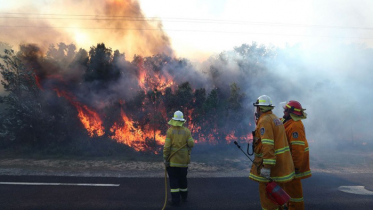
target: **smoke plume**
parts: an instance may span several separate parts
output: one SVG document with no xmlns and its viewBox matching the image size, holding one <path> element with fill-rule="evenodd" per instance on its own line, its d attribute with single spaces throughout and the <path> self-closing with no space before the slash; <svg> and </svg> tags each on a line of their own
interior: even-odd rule
<svg viewBox="0 0 373 210">
<path fill-rule="evenodd" d="M 30 43 L 37 44 L 44 51 L 52 44 L 63 42 L 68 44 L 73 43 L 79 48 L 87 48 L 98 43 L 104 43 L 126 53 L 130 57 L 136 54 L 144 56 L 148 56 L 159 53 L 163 53 L 169 56 L 173 54 L 169 38 L 166 33 L 162 30 L 162 24 L 159 20 L 146 18 L 142 12 L 138 2 L 135 0 L 116 0 L 94 1 L 85 0 L 79 1 L 70 0 L 64 1 L 60 0 L 46 3 L 42 12 L 35 7 L 21 7 L 14 11 L 6 11 L 10 14 L 0 20 L 0 24 L 3 25 L 0 35 L 0 41 L 16 45 Z"/>
</svg>

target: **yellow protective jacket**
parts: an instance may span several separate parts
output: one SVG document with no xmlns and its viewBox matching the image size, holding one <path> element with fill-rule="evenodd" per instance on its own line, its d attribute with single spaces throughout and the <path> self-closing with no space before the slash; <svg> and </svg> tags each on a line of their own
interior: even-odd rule
<svg viewBox="0 0 373 210">
<path fill-rule="evenodd" d="M 254 149 L 255 155 L 254 162 L 251 169 L 250 173 L 249 178 L 259 182 L 268 182 L 268 180 L 260 175 L 260 169 L 263 167 L 272 169 L 270 175 L 271 179 L 277 182 L 287 182 L 292 180 L 295 175 L 293 161 L 290 152 L 290 150 L 286 136 L 284 126 L 281 120 L 276 117 L 276 115 L 272 114 L 272 111 L 267 111 L 269 112 L 262 113 L 257 122 L 255 133 L 255 145 Z"/>
<path fill-rule="evenodd" d="M 190 155 L 191 149 L 194 145 L 194 141 L 188 128 L 181 126 L 171 126 L 167 131 L 165 142 L 163 150 L 163 157 L 166 162 L 169 162 L 171 167 L 187 167 L 190 162 Z M 171 157 L 169 156 L 173 154 Z M 179 148 L 184 147 L 181 149 Z M 177 152 L 174 154 L 172 153 Z M 170 160 L 168 160 L 169 158 L 170 157 Z"/>
<path fill-rule="evenodd" d="M 309 155 L 309 149 L 308 144 L 305 133 L 305 129 L 303 124 L 301 120 L 295 121 L 292 119 L 288 119 L 284 124 L 288 141 L 289 143 L 292 156 L 294 164 L 296 175 L 295 173 L 296 178 L 304 179 L 310 177 L 311 175 Z"/>
</svg>

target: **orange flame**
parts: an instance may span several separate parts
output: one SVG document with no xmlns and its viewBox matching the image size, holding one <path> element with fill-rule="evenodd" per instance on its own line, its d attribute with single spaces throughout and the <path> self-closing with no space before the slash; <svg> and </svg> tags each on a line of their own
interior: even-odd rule
<svg viewBox="0 0 373 210">
<path fill-rule="evenodd" d="M 231 133 L 227 135 L 225 139 L 227 142 L 227 144 L 234 142 L 234 141 L 238 141 L 242 143 L 247 143 L 245 142 L 251 143 L 253 141 L 253 137 L 251 133 L 250 132 L 247 136 L 243 137 L 236 137 L 235 135 L 235 131 L 232 131 Z"/>
<path fill-rule="evenodd" d="M 163 91 L 167 88 L 169 87 L 174 88 L 175 84 L 174 84 L 172 76 L 165 71 L 162 71 L 162 75 L 159 70 L 159 72 L 151 71 L 147 70 L 144 66 L 144 62 L 143 58 L 139 58 L 137 65 L 139 69 L 138 83 L 141 89 L 145 91 L 150 90 L 152 90 L 156 88 L 157 90 L 162 92 Z"/>
<path fill-rule="evenodd" d="M 154 129 L 153 124 L 143 125 L 140 127 L 136 126 L 136 122 L 121 109 L 121 118 L 120 122 L 112 122 L 110 129 L 110 134 L 107 134 L 108 137 L 135 149 L 137 151 L 148 151 L 159 152 L 154 150 L 158 146 L 164 144 L 165 138 L 160 129 Z M 205 134 L 202 128 L 205 125 L 193 122 L 193 109 L 188 109 L 185 114 L 187 121 L 187 127 L 191 130 L 193 137 L 197 138 L 196 143 L 205 143 L 213 145 L 221 143 L 231 144 L 234 140 L 242 143 L 252 141 L 251 132 L 245 136 L 241 136 L 237 137 L 235 131 L 228 131 L 220 130 L 216 128 L 207 132 L 209 134 Z M 105 129 L 99 114 L 77 100 L 72 94 L 62 90 L 54 89 L 57 93 L 59 97 L 63 96 L 77 109 L 78 117 L 86 130 L 90 137 L 105 135 Z M 169 87 L 174 88 L 173 78 L 165 71 L 157 71 L 147 70 L 144 66 L 143 58 L 140 57 L 137 63 L 139 71 L 138 78 L 139 87 L 145 92 L 151 90 L 155 90 L 164 95 L 165 89 Z M 144 105 L 139 108 L 145 113 L 147 109 L 151 110 L 148 114 L 150 119 L 153 114 L 160 113 L 164 119 L 168 119 L 166 109 L 163 103 L 156 103 L 148 100 L 158 100 L 155 98 L 147 98 L 141 103 Z M 58 84 L 66 85 L 62 77 L 55 75 L 47 75 L 49 79 L 53 79 L 59 82 Z M 119 102 L 122 106 L 125 102 L 120 98 Z M 100 106 L 105 108 L 105 103 Z M 40 86 L 39 80 L 36 76 L 37 81 Z M 147 105 L 152 106 L 152 103 L 154 107 L 147 107 Z"/>
<path fill-rule="evenodd" d="M 78 116 L 83 125 L 86 129 L 91 137 L 96 136 L 102 136 L 105 134 L 104 129 L 104 127 L 102 125 L 102 121 L 96 112 L 95 112 L 91 110 L 85 105 L 81 105 L 81 104 L 77 102 L 73 102 L 73 105 L 77 108 L 78 112 Z"/>
<path fill-rule="evenodd" d="M 74 100 L 74 99 L 75 98 L 65 91 L 61 91 L 57 89 L 54 89 L 59 97 L 63 96 L 64 97 L 72 104 L 75 106 L 78 112 L 78 116 L 83 125 L 88 132 L 88 133 L 90 137 L 97 136 L 102 136 L 105 134 L 103 124 L 102 126 L 102 121 L 97 113 L 88 108 L 87 106 L 80 103 Z"/>
<path fill-rule="evenodd" d="M 110 131 L 114 133 L 114 135 L 110 137 L 118 142 L 123 143 L 133 148 L 137 151 L 145 151 L 147 150 L 146 143 L 146 139 L 154 139 L 154 133 L 152 132 L 144 132 L 138 128 L 135 127 L 134 124 L 133 120 L 129 119 L 125 113 L 121 109 L 121 116 L 123 120 L 124 124 L 120 126 L 117 122 L 111 127 Z M 155 130 L 155 142 L 158 144 L 164 144 L 165 136 L 161 135 L 161 131 L 157 130 L 156 132 Z M 152 130 L 149 128 L 150 129 L 145 129 L 148 131 Z"/>
</svg>

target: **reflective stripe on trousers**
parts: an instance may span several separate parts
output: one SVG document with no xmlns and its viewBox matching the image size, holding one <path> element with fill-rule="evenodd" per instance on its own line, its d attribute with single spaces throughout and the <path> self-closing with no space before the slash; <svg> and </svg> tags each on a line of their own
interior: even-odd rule
<svg viewBox="0 0 373 210">
<path fill-rule="evenodd" d="M 296 178 L 291 181 L 286 183 L 285 182 L 285 187 L 284 189 L 288 194 L 291 198 L 289 202 L 288 203 L 288 209 L 291 210 L 303 210 L 305 209 L 304 204 L 302 187 L 301 180 L 302 179 Z"/>
<path fill-rule="evenodd" d="M 172 201 L 174 203 L 179 203 L 180 201 L 180 197 L 181 197 L 186 200 L 188 192 L 187 185 L 187 169 L 189 168 L 183 167 L 167 167 L 168 176 L 169 176 L 170 185 Z"/>
</svg>

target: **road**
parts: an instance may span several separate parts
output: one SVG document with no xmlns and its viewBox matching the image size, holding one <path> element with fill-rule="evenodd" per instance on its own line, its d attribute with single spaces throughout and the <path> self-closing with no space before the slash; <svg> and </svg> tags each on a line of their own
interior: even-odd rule
<svg viewBox="0 0 373 210">
<path fill-rule="evenodd" d="M 117 178 L 81 177 L 35 176 L 0 176 L 0 210 L 33 210 L 46 209 L 50 210 L 85 209 L 89 210 L 116 209 L 161 209 L 164 201 L 164 178 Z M 203 210 L 212 209 L 260 209 L 257 183 L 243 177 L 233 178 L 189 178 L 189 201 L 177 209 Z M 341 186 L 364 186 L 368 191 L 373 191 L 373 183 L 372 174 L 368 173 L 360 174 L 342 174 L 336 175 L 321 173 L 314 173 L 312 177 L 303 181 L 304 193 L 306 209 L 321 210 L 373 209 L 373 195 L 362 195 L 346 193 L 337 189 Z M 92 184 L 113 184 L 108 186 L 79 186 L 75 183 Z M 64 183 L 59 186 L 55 183 Z M 168 207 L 165 209 L 176 209 Z M 53 183 L 47 186 L 46 183 Z M 42 183 L 45 185 L 36 185 Z"/>
</svg>

